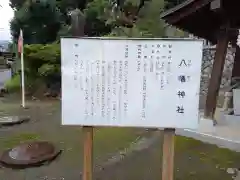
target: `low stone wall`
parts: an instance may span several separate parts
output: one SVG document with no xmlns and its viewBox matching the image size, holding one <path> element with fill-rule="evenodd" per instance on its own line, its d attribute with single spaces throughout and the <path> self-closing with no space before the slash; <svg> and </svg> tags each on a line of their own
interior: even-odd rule
<svg viewBox="0 0 240 180">
<path fill-rule="evenodd" d="M 201 89 L 200 93 L 201 95 L 205 95 L 207 94 L 208 86 L 211 75 L 212 68 L 216 49 L 215 47 L 205 47 L 203 50 L 202 72 L 201 83 Z M 229 47 L 227 52 L 225 64 L 222 78 L 221 87 L 220 87 L 221 89 L 226 88 L 229 86 L 230 86 L 232 71 L 234 61 L 235 53 L 235 49 L 230 47 Z"/>
</svg>

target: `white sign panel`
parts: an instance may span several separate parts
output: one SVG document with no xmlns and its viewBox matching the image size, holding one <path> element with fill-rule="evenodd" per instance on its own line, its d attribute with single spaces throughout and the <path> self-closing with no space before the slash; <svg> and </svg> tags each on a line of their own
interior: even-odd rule
<svg viewBox="0 0 240 180">
<path fill-rule="evenodd" d="M 130 39 L 84 38 L 80 39 L 74 38 L 62 38 L 61 43 L 62 71 L 62 125 L 69 125 L 96 126 L 141 127 L 178 128 L 198 128 L 199 113 L 198 111 L 201 68 L 202 54 L 202 41 L 197 40 L 143 39 Z"/>
</svg>

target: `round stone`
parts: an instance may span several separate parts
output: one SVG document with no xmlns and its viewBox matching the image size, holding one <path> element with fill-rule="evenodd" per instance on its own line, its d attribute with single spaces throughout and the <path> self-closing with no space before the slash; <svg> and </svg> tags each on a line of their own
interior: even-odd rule
<svg viewBox="0 0 240 180">
<path fill-rule="evenodd" d="M 2 155 L 0 160 L 3 164 L 11 166 L 22 166 L 20 167 L 35 165 L 40 165 L 44 162 L 53 160 L 53 159 L 59 155 L 61 151 L 56 149 L 54 145 L 49 142 L 48 142 L 42 141 L 44 142 L 34 142 L 24 143 L 9 150 L 5 151 Z"/>
</svg>

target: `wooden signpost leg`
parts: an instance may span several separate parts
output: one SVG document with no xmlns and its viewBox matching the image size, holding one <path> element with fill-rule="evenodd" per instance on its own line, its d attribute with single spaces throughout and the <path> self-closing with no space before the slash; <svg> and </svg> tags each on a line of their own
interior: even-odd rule
<svg viewBox="0 0 240 180">
<path fill-rule="evenodd" d="M 164 133 L 163 148 L 163 157 L 162 162 L 163 160 L 162 169 L 162 180 L 173 180 L 174 170 L 174 143 L 175 133 L 175 129 L 164 129 Z"/>
<path fill-rule="evenodd" d="M 86 126 L 82 128 L 83 130 L 83 154 L 83 180 L 92 180 L 93 176 L 93 128 L 92 126 L 86 127 Z M 82 37 L 84 36 L 85 18 L 84 14 L 78 9 L 76 9 L 72 12 L 71 16 L 72 20 L 71 25 L 72 35 L 76 37 Z"/>
<path fill-rule="evenodd" d="M 83 171 L 83 180 L 92 180 L 93 174 L 92 169 L 93 171 L 93 127 L 83 127 L 84 141 L 84 150 L 83 154 L 84 158 Z"/>
</svg>

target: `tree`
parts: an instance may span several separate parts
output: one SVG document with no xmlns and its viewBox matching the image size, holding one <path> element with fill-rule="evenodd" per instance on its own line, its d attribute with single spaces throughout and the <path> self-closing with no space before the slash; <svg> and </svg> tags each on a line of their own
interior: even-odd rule
<svg viewBox="0 0 240 180">
<path fill-rule="evenodd" d="M 139 15 L 139 19 L 136 23 L 136 25 L 141 32 L 142 32 L 142 36 L 147 37 L 163 37 L 164 35 L 164 23 L 160 18 L 159 16 L 160 14 L 163 10 L 164 5 L 164 1 L 162 0 L 150 0 L 152 1 L 147 2 L 140 12 Z"/>
<path fill-rule="evenodd" d="M 37 2 L 39 1 L 31 1 L 33 2 L 26 1 L 20 9 L 16 11 L 13 20 L 12 20 L 10 25 L 11 31 L 11 33 L 15 41 L 16 41 L 19 35 L 19 30 L 23 28 L 24 35 L 24 39 L 25 43 L 30 44 L 35 44 L 39 43 L 44 44 L 55 41 L 59 30 L 61 25 L 61 14 L 56 6 L 56 1 L 54 0 L 49 0 L 45 2 L 43 1 Z"/>
<path fill-rule="evenodd" d="M 10 3 L 9 4 L 12 9 L 18 10 L 22 7 L 26 0 L 10 0 Z"/>
<path fill-rule="evenodd" d="M 39 86 L 38 80 L 49 85 L 61 83 L 60 62 L 60 49 L 59 40 L 60 36 L 71 35 L 71 25 L 69 13 L 75 8 L 79 8 L 86 17 L 85 34 L 87 36 L 114 36 L 137 37 L 162 37 L 164 34 L 164 23 L 160 20 L 159 15 L 163 9 L 164 1 L 160 0 L 108 0 L 26 0 L 20 7 L 14 7 L 15 11 L 14 19 L 11 22 L 11 32 L 16 42 L 18 37 L 20 28 L 23 29 L 25 43 L 31 45 L 26 45 L 24 49 L 25 53 L 26 78 L 26 82 L 29 82 L 29 87 L 33 87 L 37 81 L 37 89 Z M 9 0 L 12 2 L 21 2 L 16 0 Z"/>
<path fill-rule="evenodd" d="M 160 20 L 159 15 L 163 10 L 163 6 L 164 4 L 163 0 L 126 0 L 128 1 L 124 1 L 120 2 L 120 6 L 114 7 L 115 11 L 115 17 L 114 14 L 110 16 L 111 17 L 110 23 L 115 24 L 114 28 L 111 34 L 112 36 L 116 36 L 139 37 L 162 37 L 164 34 L 164 24 L 162 20 Z"/>
<path fill-rule="evenodd" d="M 88 3 L 84 11 L 84 13 L 86 17 L 85 34 L 88 36 L 102 36 L 110 33 L 112 29 L 112 27 L 110 24 L 106 24 L 107 18 L 109 18 L 105 16 L 105 11 L 108 4 L 108 1 L 106 0 L 93 0 L 93 1 Z"/>
</svg>

